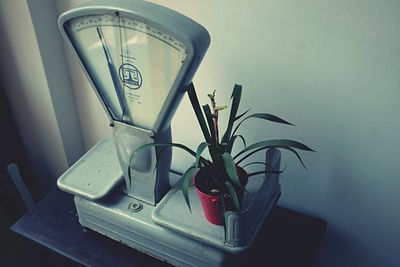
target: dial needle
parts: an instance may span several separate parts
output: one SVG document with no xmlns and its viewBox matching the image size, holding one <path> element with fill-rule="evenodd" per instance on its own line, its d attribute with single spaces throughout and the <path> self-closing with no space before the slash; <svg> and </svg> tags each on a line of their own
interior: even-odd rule
<svg viewBox="0 0 400 267">
<path fill-rule="evenodd" d="M 125 109 L 124 101 L 124 97 L 122 93 L 123 92 L 120 84 L 118 79 L 118 75 L 116 71 L 116 69 L 112 61 L 110 53 L 102 32 L 100 28 L 98 26 L 97 28 L 97 32 L 99 36 L 100 41 L 101 41 L 104 53 L 106 58 L 109 71 L 114 85 L 119 103 L 122 110 L 122 115 L 120 119 L 125 122 L 126 122 L 124 118 L 126 114 Z"/>
</svg>

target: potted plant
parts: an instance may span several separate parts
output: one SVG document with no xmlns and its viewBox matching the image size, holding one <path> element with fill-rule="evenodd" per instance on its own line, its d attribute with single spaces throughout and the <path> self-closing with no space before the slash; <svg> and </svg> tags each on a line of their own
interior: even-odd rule
<svg viewBox="0 0 400 267">
<path fill-rule="evenodd" d="M 145 149 L 156 146 L 166 147 L 170 146 L 181 148 L 193 156 L 194 162 L 185 172 L 182 176 L 182 191 L 189 210 L 191 210 L 188 191 L 192 179 L 198 193 L 204 212 L 205 217 L 212 223 L 220 225 L 224 224 L 223 211 L 234 210 L 239 211 L 241 201 L 248 179 L 255 175 L 264 174 L 269 171 L 262 162 L 252 162 L 242 165 L 245 160 L 257 152 L 271 148 L 278 148 L 290 151 L 296 156 L 305 169 L 304 163 L 296 150 L 314 151 L 311 148 L 297 141 L 284 139 L 263 140 L 247 146 L 243 135 L 238 134 L 238 130 L 243 123 L 250 119 L 259 119 L 289 125 L 294 125 L 269 113 L 256 113 L 248 115 L 249 110 L 238 115 L 238 111 L 242 92 L 242 85 L 235 84 L 231 97 L 232 101 L 227 128 L 221 138 L 218 120 L 220 111 L 227 108 L 226 106 L 217 106 L 215 98 L 215 91 L 209 95 L 211 106 L 207 104 L 201 107 L 199 103 L 193 83 L 186 88 L 205 141 L 200 143 L 195 151 L 182 144 L 176 143 L 162 143 L 148 144 L 140 147 L 134 152 L 133 156 Z M 236 140 L 241 140 L 245 147 L 233 156 L 232 149 Z M 251 165 L 261 165 L 263 170 L 247 173 L 244 168 Z M 202 155 L 207 148 L 210 158 L 206 158 Z"/>
</svg>

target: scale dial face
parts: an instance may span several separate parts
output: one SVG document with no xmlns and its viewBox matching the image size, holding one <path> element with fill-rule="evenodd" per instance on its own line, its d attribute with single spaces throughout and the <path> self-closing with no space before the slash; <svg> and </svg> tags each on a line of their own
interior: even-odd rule
<svg viewBox="0 0 400 267">
<path fill-rule="evenodd" d="M 187 48 L 174 37 L 142 21 L 122 16 L 118 12 L 102 15 L 93 15 L 78 17 L 67 21 L 63 26 L 80 58 L 98 93 L 111 116 L 115 120 L 122 121 L 141 128 L 152 129 L 157 119 L 169 93 L 181 70 L 187 55 Z"/>
</svg>

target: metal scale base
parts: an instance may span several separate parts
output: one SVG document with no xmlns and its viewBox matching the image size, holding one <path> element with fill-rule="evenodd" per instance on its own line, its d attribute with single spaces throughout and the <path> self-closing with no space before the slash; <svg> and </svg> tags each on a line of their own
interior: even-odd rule
<svg viewBox="0 0 400 267">
<path fill-rule="evenodd" d="M 150 255 L 177 266 L 234 266 L 236 257 L 247 249 L 252 243 L 269 212 L 276 202 L 280 194 L 280 187 L 276 173 L 266 179 L 259 177 L 253 177 L 249 181 L 242 204 L 243 214 L 237 217 L 233 214 L 226 214 L 227 222 L 226 227 L 211 224 L 204 218 L 199 200 L 193 187 L 190 188 L 189 195 L 192 206 L 192 213 L 188 211 L 178 182 L 156 206 L 150 205 L 129 196 L 124 193 L 121 186 L 117 186 L 115 181 L 107 183 L 114 189 L 107 195 L 98 200 L 89 199 L 96 197 L 83 194 L 79 195 L 75 194 L 75 203 L 81 225 Z M 112 140 L 105 140 L 94 147 L 77 162 L 59 180 L 58 184 L 64 191 L 78 180 L 80 188 L 84 184 L 89 188 L 92 184 L 83 180 L 92 179 L 97 181 L 120 176 L 118 184 L 122 185 L 123 179 L 122 172 L 117 160 L 110 160 L 117 155 Z M 170 177 L 171 184 L 175 183 L 179 176 L 171 172 Z M 89 169 L 87 164 L 95 164 L 99 165 Z M 238 218 L 243 221 L 239 223 Z"/>
</svg>

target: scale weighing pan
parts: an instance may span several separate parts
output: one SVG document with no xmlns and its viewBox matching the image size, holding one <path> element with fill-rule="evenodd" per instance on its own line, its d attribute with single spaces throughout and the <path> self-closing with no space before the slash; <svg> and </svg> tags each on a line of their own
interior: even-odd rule
<svg viewBox="0 0 400 267">
<path fill-rule="evenodd" d="M 153 148 L 132 160 L 131 155 L 140 146 L 148 143 L 172 141 L 170 121 L 197 69 L 210 43 L 210 38 L 206 29 L 189 18 L 167 8 L 141 0 L 98 1 L 88 2 L 61 15 L 59 19 L 60 30 L 75 51 L 85 72 L 108 116 L 113 130 L 113 139 L 100 141 L 58 179 L 58 188 L 74 195 L 74 200 L 81 225 L 114 239 L 138 250 L 178 266 L 235 266 L 235 257 L 250 247 L 268 214 L 280 195 L 278 173 L 272 173 L 265 177 L 250 179 L 243 199 L 241 212 L 225 212 L 225 226 L 219 226 L 208 223 L 202 213 L 199 200 L 193 187 L 189 191 L 192 209 L 191 214 L 184 200 L 178 175 L 170 173 L 172 149 Z M 279 171 L 280 155 L 279 150 L 269 150 L 266 156 L 267 165 Z"/>
</svg>

